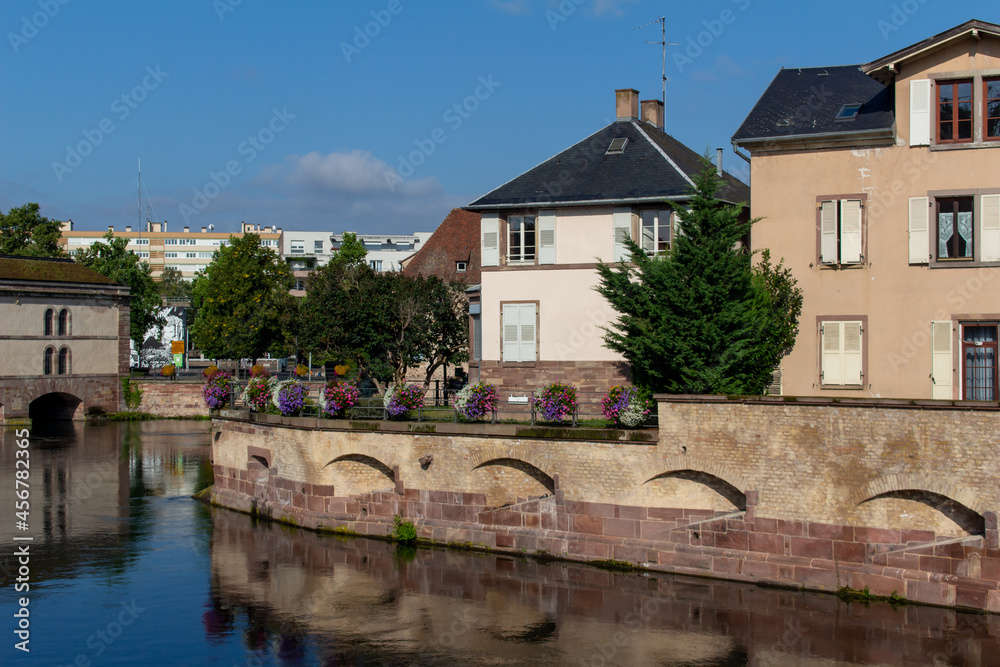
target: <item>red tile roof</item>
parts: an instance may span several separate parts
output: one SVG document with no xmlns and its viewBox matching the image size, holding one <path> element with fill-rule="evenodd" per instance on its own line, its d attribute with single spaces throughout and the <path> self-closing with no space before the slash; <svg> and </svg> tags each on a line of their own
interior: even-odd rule
<svg viewBox="0 0 1000 667">
<path fill-rule="evenodd" d="M 413 276 L 421 275 L 426 276 L 434 275 L 446 281 L 456 281 L 472 284 L 480 282 L 481 268 L 480 243 L 480 214 L 460 209 L 453 209 L 424 245 L 407 263 L 403 271 L 404 275 Z M 457 272 L 455 264 L 460 261 L 467 262 L 467 270 L 463 273 Z"/>
</svg>

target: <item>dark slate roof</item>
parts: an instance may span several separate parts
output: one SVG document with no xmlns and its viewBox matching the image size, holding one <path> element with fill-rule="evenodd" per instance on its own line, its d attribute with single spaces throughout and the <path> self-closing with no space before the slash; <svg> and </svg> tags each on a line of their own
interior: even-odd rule
<svg viewBox="0 0 1000 667">
<path fill-rule="evenodd" d="M 90 284 L 102 284 L 115 285 L 114 281 L 95 271 L 68 259 L 49 259 L 14 256 L 0 256 L 0 280 L 14 280 Z"/>
<path fill-rule="evenodd" d="M 443 280 L 470 283 L 479 283 L 481 270 L 480 213 L 454 208 L 415 255 L 407 261 L 403 273 L 408 276 L 428 276 L 433 275 Z M 463 273 L 458 273 L 455 266 L 458 261 L 467 261 L 467 270 Z"/>
<path fill-rule="evenodd" d="M 614 121 L 585 139 L 476 200 L 466 207 L 471 210 L 484 210 L 497 207 L 609 203 L 637 203 L 648 200 L 683 199 L 692 191 L 689 179 L 703 168 L 701 156 L 651 124 L 636 120 Z M 727 173 L 724 177 L 724 184 L 716 194 L 719 198 L 732 203 L 749 202 L 750 194 L 749 187 Z M 628 138 L 624 150 L 621 154 L 606 154 L 614 138 Z"/>
<path fill-rule="evenodd" d="M 762 139 L 815 138 L 819 135 L 883 134 L 891 137 L 894 120 L 893 102 L 890 89 L 862 72 L 859 65 L 830 67 L 781 69 L 735 134 L 733 140 L 737 143 Z M 854 120 L 836 120 L 836 115 L 845 104 L 863 104 Z"/>
</svg>

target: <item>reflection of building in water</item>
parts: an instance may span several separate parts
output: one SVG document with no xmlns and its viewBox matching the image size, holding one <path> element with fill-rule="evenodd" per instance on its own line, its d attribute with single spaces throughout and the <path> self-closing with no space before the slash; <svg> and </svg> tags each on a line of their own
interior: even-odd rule
<svg viewBox="0 0 1000 667">
<path fill-rule="evenodd" d="M 83 568 L 118 568 L 149 534 L 148 527 L 153 518 L 153 505 L 129 500 L 149 496 L 189 496 L 194 492 L 209 436 L 208 424 L 176 422 L 140 422 L 86 427 L 82 422 L 58 422 L 48 428 L 32 427 L 29 438 L 31 458 L 29 530 L 20 532 L 11 520 L 0 523 L 0 540 L 10 545 L 15 534 L 33 537 L 31 567 L 33 580 L 44 581 L 54 572 L 61 577 Z M 0 479 L 14 480 L 18 430 L 5 428 L 0 439 Z M 16 491 L 13 483 L 0 483 L 0 502 L 5 507 L 15 507 Z M 10 567 L 0 567 L 1 580 L 10 584 Z M 9 565 L 10 550 L 4 550 L 4 565 Z"/>
<path fill-rule="evenodd" d="M 254 522 L 250 517 L 216 509 L 211 547 L 212 591 L 204 622 L 207 633 L 221 635 L 232 631 L 243 616 L 250 629 L 245 635 L 255 651 L 272 635 L 296 648 L 307 634 L 319 638 L 323 660 L 362 661 L 395 664 L 452 664 L 490 659 L 520 664 L 627 665 L 678 664 L 826 664 L 843 658 L 844 643 L 867 647 L 873 657 L 890 651 L 902 661 L 911 650 L 914 658 L 942 650 L 949 638 L 930 640 L 934 647 L 912 641 L 935 627 L 961 627 L 961 614 L 948 609 L 920 609 L 929 616 L 917 621 L 888 607 L 846 611 L 843 603 L 833 596 L 780 591 L 735 583 L 677 577 L 611 573 L 583 565 L 425 549 L 400 553 L 395 545 L 362 538 L 338 538 Z M 959 638 L 964 656 L 984 650 L 980 638 Z"/>
</svg>

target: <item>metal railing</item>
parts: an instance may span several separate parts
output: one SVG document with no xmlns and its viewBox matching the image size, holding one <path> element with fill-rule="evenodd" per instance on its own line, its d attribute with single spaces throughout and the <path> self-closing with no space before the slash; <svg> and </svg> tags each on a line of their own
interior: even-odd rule
<svg viewBox="0 0 1000 667">
<path fill-rule="evenodd" d="M 463 421 L 492 423 L 553 424 L 545 421 L 532 400 L 532 390 L 498 389 L 499 398 L 496 410 L 486 417 L 478 420 L 464 420 L 455 408 L 455 395 L 461 390 L 444 388 L 432 385 L 427 392 L 422 405 L 408 413 L 409 419 L 418 421 L 457 422 Z M 561 425 L 607 427 L 609 422 L 603 417 L 602 402 L 606 392 L 589 392 L 577 391 L 578 407 L 569 419 L 557 423 Z M 346 410 L 345 418 L 352 420 L 390 420 L 390 416 L 380 395 L 360 399 L 358 404 Z M 306 403 L 299 412 L 300 416 L 325 418 L 320 403 L 320 394 L 324 387 L 308 387 Z M 230 409 L 250 409 L 241 398 L 246 382 L 234 377 L 232 381 L 229 405 Z M 646 420 L 644 427 L 655 427 L 658 421 L 655 411 Z"/>
</svg>

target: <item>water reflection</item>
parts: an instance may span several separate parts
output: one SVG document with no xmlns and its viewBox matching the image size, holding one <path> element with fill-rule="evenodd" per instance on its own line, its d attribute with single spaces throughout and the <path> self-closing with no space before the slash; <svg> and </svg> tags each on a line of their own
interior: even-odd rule
<svg viewBox="0 0 1000 667">
<path fill-rule="evenodd" d="M 401 553 L 392 545 L 371 540 L 325 536 L 262 523 L 229 512 L 213 511 L 211 595 L 202 621 L 212 641 L 225 641 L 240 629 L 250 652 L 277 641 L 279 664 L 295 664 L 306 637 L 312 636 L 326 664 L 459 664 L 696 665 L 981 664 L 1000 653 L 996 639 L 1000 626 L 994 618 L 932 608 L 848 605 L 831 596 L 798 593 L 709 580 L 613 573 L 572 564 L 424 549 Z"/>
</svg>

